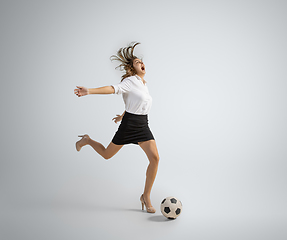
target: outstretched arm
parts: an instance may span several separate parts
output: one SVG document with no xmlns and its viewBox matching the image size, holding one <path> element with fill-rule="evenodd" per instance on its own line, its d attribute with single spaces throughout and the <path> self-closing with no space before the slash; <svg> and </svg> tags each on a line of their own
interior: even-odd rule
<svg viewBox="0 0 287 240">
<path fill-rule="evenodd" d="M 89 88 L 89 89 L 85 87 L 81 86 L 76 86 L 77 88 L 78 89 L 74 89 L 74 93 L 79 97 L 91 94 L 112 94 L 116 92 L 112 86 L 108 86 L 96 88 Z"/>
<path fill-rule="evenodd" d="M 111 94 L 115 93 L 115 91 L 113 87 L 111 86 L 104 86 L 106 87 L 93 88 L 89 88 L 88 90 L 88 94 Z"/>
</svg>

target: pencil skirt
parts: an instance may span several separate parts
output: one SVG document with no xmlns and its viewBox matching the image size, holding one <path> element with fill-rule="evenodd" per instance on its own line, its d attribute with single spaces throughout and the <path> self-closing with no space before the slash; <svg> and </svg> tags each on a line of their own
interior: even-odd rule
<svg viewBox="0 0 287 240">
<path fill-rule="evenodd" d="M 133 144 L 137 144 L 140 142 L 151 140 L 154 140 L 154 137 L 148 125 L 148 115 L 142 115 L 134 114 L 127 112 L 125 112 L 120 125 L 112 140 L 113 143 L 117 145 Z"/>
</svg>

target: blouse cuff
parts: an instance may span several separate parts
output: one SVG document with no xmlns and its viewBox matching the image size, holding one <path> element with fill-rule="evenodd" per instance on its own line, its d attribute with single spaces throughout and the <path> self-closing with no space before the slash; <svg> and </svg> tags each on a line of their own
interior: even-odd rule
<svg viewBox="0 0 287 240">
<path fill-rule="evenodd" d="M 119 90 L 118 86 L 114 85 L 110 85 L 114 88 L 115 92 L 114 94 L 118 94 L 118 90 Z"/>
</svg>

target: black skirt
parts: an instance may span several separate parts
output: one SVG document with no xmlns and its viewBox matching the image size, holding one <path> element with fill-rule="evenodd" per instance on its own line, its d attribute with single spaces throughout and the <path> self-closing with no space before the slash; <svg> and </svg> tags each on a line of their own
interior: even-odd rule
<svg viewBox="0 0 287 240">
<path fill-rule="evenodd" d="M 127 112 L 125 112 L 120 125 L 112 140 L 113 143 L 117 145 L 123 145 L 132 143 L 133 144 L 138 144 L 138 142 L 141 142 L 150 140 L 154 139 L 153 135 L 148 125 L 148 115 L 140 115 L 134 114 Z"/>
</svg>

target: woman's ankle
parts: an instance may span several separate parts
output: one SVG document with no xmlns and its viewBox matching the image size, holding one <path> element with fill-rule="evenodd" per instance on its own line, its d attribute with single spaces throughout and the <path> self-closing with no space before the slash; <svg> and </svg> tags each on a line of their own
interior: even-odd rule
<svg viewBox="0 0 287 240">
<path fill-rule="evenodd" d="M 149 205 L 149 202 L 151 205 L 150 194 L 148 193 L 143 193 L 143 197 L 146 203 Z"/>
<path fill-rule="evenodd" d="M 146 198 L 150 199 L 150 193 L 143 193 L 143 197 Z"/>
<path fill-rule="evenodd" d="M 90 143 L 91 139 L 90 139 L 89 135 L 85 135 L 85 137 L 83 139 L 83 144 L 86 145 L 90 145 Z"/>
</svg>

